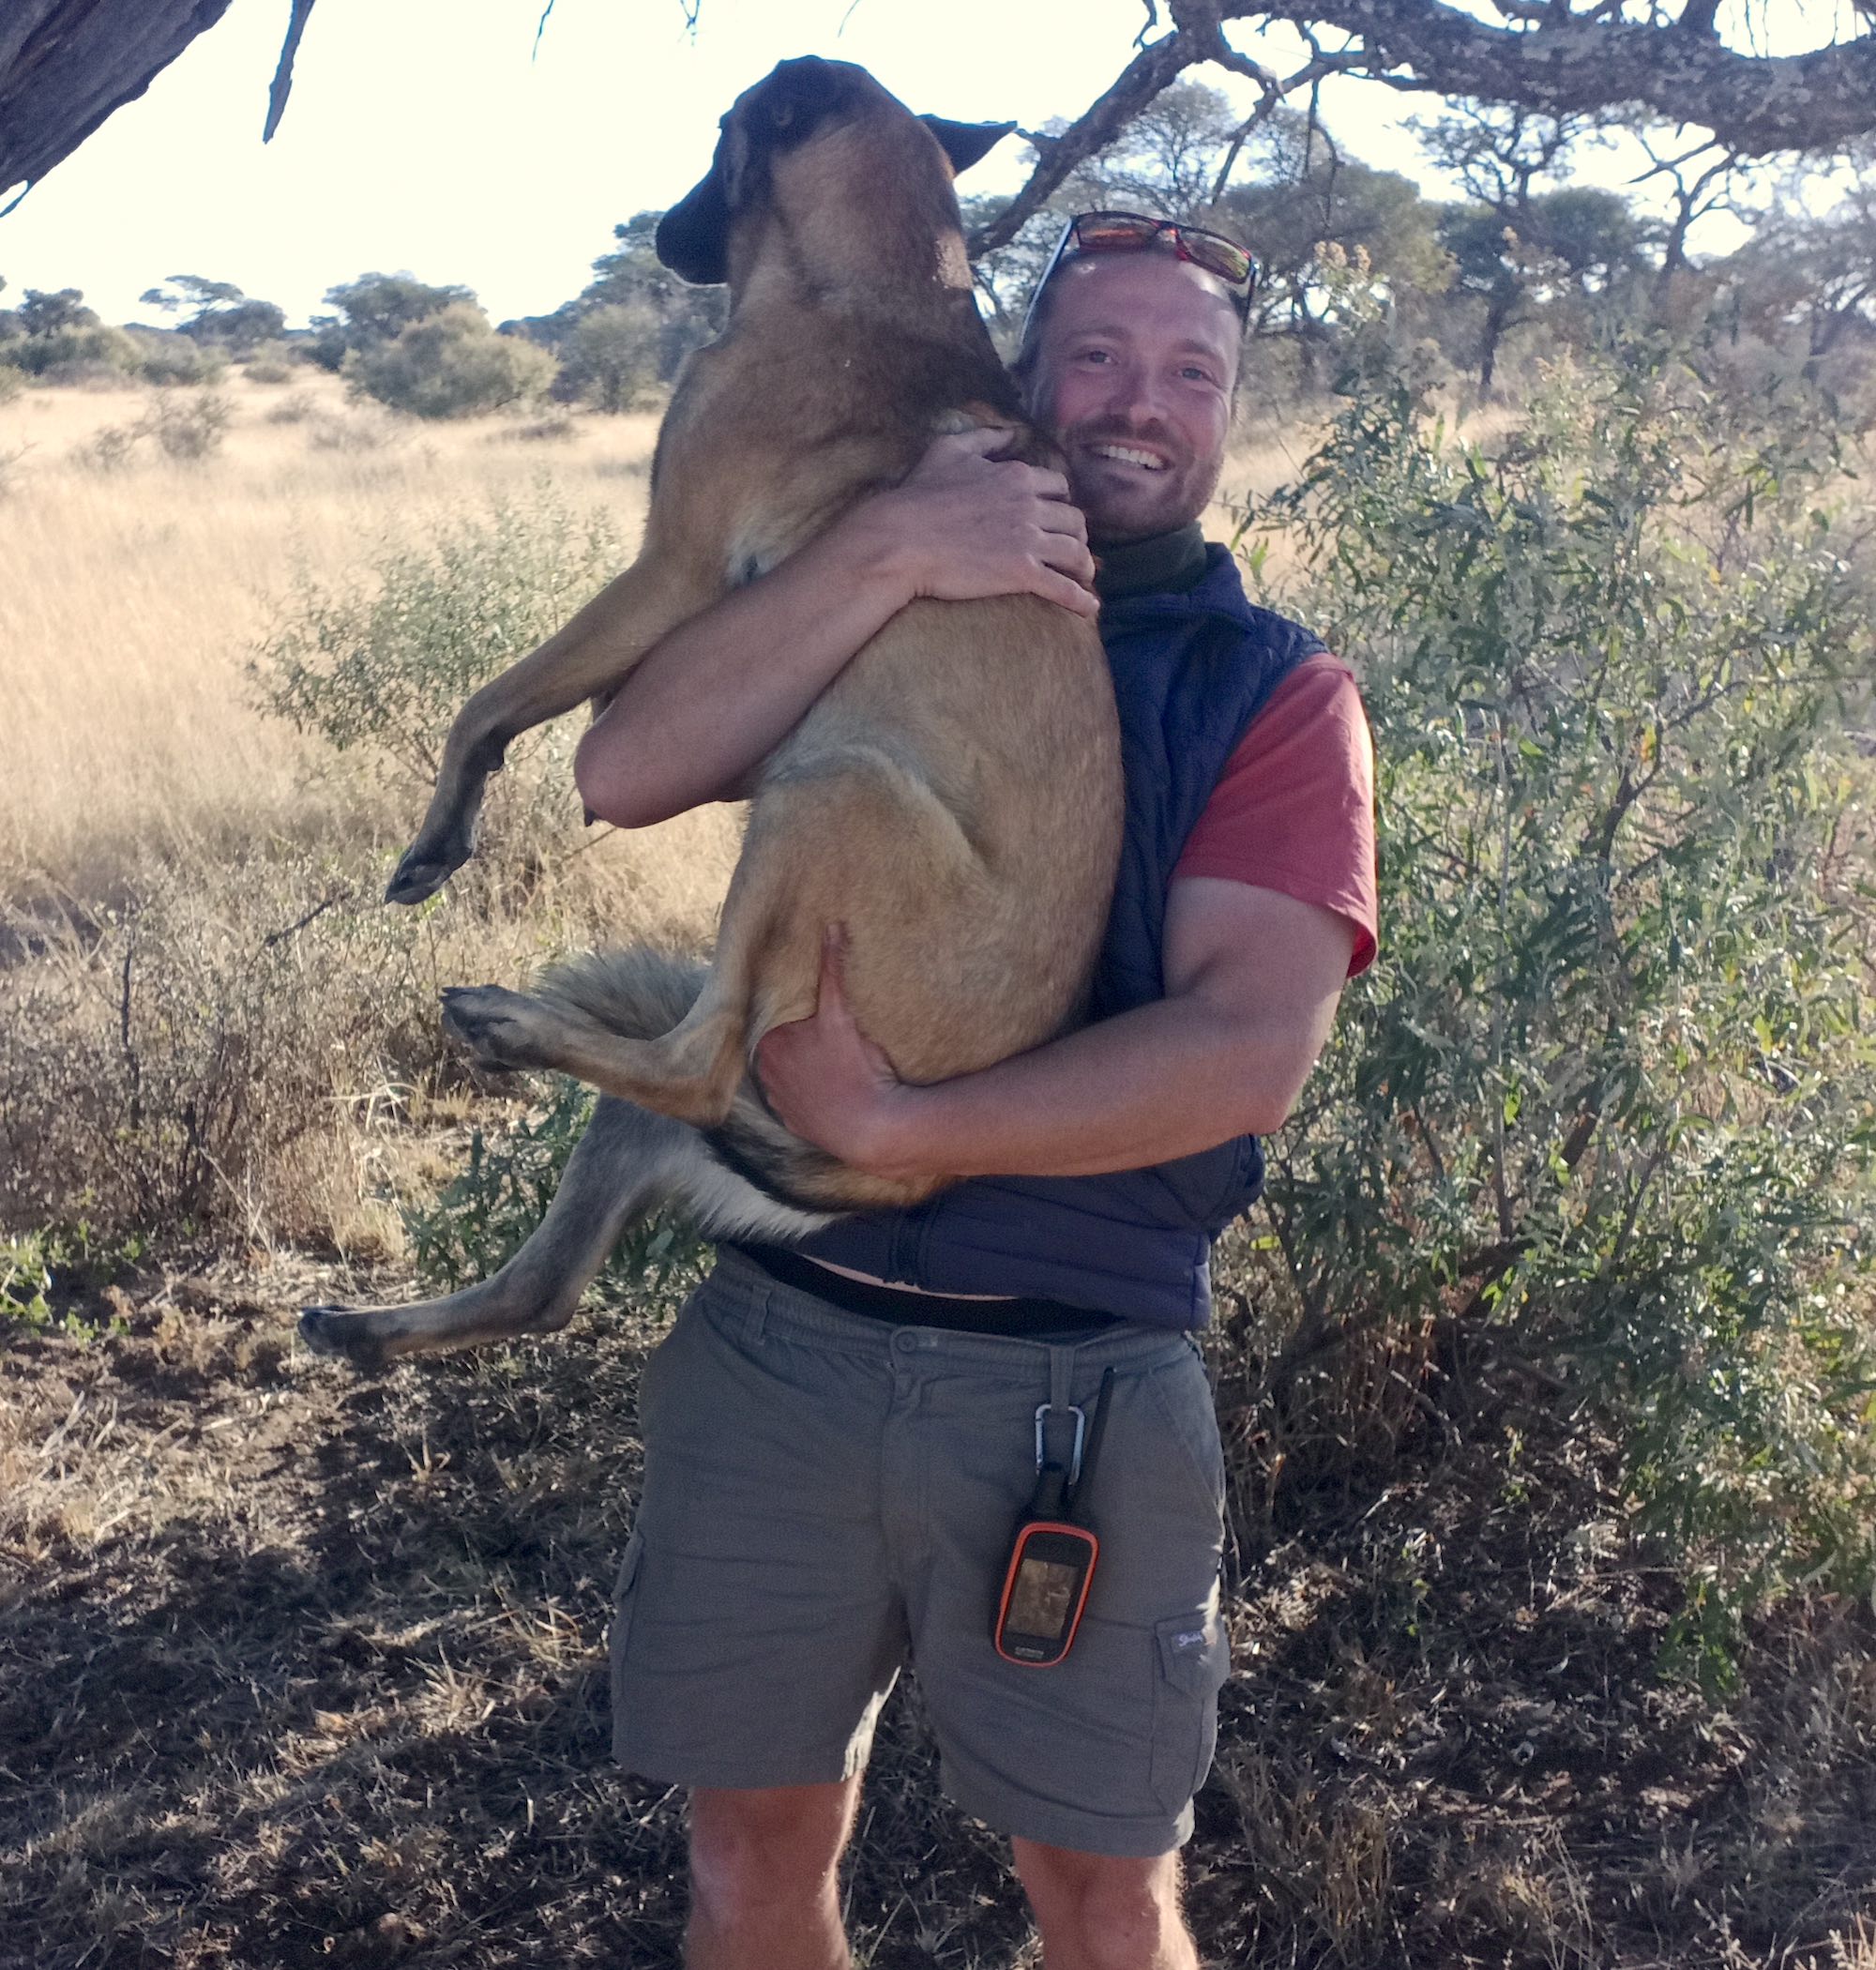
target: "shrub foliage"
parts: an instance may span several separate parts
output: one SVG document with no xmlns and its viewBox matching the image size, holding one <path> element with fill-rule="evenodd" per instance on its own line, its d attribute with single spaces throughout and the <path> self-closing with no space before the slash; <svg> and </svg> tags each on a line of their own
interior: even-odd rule
<svg viewBox="0 0 1876 1970">
<path fill-rule="evenodd" d="M 552 354 L 520 338 L 495 334 L 479 309 L 464 301 L 404 327 L 396 339 L 347 355 L 342 371 L 358 391 L 398 410 L 434 419 L 468 416 L 528 402 L 546 393 L 557 368 Z"/>
<path fill-rule="evenodd" d="M 398 770 L 424 782 L 434 779 L 446 733 L 466 696 L 558 629 L 624 563 L 619 536 L 603 508 L 577 514 L 542 480 L 526 496 L 496 502 L 484 513 L 446 521 L 429 533 L 383 542 L 365 563 L 357 581 L 331 589 L 301 570 L 252 666 L 267 708 L 341 750 L 364 746 L 386 753 Z"/>
<path fill-rule="evenodd" d="M 1739 1613 L 1801 1577 L 1867 1592 L 1876 1579 L 1876 1328 L 1871 1323 L 1869 988 L 1842 849 L 1860 789 L 1843 731 L 1844 700 L 1871 671 L 1872 634 L 1829 494 L 1836 462 L 1799 406 L 1739 410 L 1677 363 L 1632 349 L 1607 365 L 1564 371 L 1524 428 L 1492 452 L 1456 441 L 1399 386 L 1363 386 L 1273 520 L 1301 536 L 1309 579 L 1292 602 L 1359 662 L 1377 743 L 1384 841 L 1384 955 L 1366 988 L 1351 993 L 1324 1065 L 1274 1154 L 1268 1219 L 1309 1327 L 1490 1324 L 1614 1417 L 1638 1523 L 1664 1538 L 1692 1584 L 1678 1639 L 1707 1674 L 1723 1678 Z"/>
</svg>

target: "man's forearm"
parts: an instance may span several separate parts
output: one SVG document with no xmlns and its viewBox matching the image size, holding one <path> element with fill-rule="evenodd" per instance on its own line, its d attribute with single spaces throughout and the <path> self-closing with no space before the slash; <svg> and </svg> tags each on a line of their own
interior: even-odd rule
<svg viewBox="0 0 1876 1970">
<path fill-rule="evenodd" d="M 598 817 L 628 826 L 647 826 L 711 800 L 728 797 L 792 730 L 831 680 L 908 599 L 865 535 L 835 529 L 660 641 L 635 668 L 606 711 L 582 739 L 575 764 L 576 780 L 587 808 Z"/>
<path fill-rule="evenodd" d="M 927 1087 L 907 1086 L 882 1111 L 878 1144 L 862 1156 L 868 1166 L 964 1177 L 986 1174 L 1082 1175 L 1143 1166 L 1203 1150 L 1241 1133 L 1274 1130 L 1288 1114 L 1333 1015 L 1333 999 L 1324 1009 L 1320 1031 L 1301 1036 L 1292 1027 L 1259 1028 L 1193 994 L 1152 1003 L 977 1072 Z"/>
<path fill-rule="evenodd" d="M 957 601 L 1031 593 L 1090 618 L 1097 609 L 1082 515 L 1067 502 L 1067 483 L 1058 473 L 989 456 L 1009 440 L 1006 430 L 987 428 L 938 439 L 901 486 L 860 499 L 827 530 L 769 572 L 673 631 L 645 655 L 581 744 L 574 771 L 589 811 L 625 826 L 644 826 L 739 792 L 841 670 L 900 609 L 920 596 Z"/>
<path fill-rule="evenodd" d="M 1245 1132 L 1268 1132 L 1285 1119 L 1328 1037 L 1355 943 L 1355 925 L 1329 908 L 1223 878 L 1176 879 L 1168 895 L 1163 957 L 1168 995 L 975 1073 L 920 1087 L 900 1082 L 889 1059 L 863 1032 L 844 993 L 842 940 L 832 937 L 825 952 L 814 1017 L 770 1029 L 760 1044 L 758 1070 L 769 1104 L 792 1131 L 857 1167 L 894 1176 L 1082 1175 L 1148 1165 L 1204 1149 Z"/>
</svg>

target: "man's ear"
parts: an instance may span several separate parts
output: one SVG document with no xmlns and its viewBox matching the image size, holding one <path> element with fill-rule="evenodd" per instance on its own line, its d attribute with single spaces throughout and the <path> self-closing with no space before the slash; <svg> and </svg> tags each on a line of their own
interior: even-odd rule
<svg viewBox="0 0 1876 1970">
<path fill-rule="evenodd" d="M 728 280 L 727 247 L 732 207 L 724 188 L 719 158 L 704 179 L 659 220 L 654 237 L 658 261 L 691 284 L 720 284 Z"/>
<path fill-rule="evenodd" d="M 920 118 L 945 150 L 955 175 L 961 174 L 983 158 L 1001 139 L 1017 129 L 1016 123 L 969 124 L 928 114 Z"/>
</svg>

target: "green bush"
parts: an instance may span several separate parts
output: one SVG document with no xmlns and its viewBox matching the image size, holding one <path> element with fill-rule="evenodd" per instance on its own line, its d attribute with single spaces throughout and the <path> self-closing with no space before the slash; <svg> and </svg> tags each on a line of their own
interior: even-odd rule
<svg viewBox="0 0 1876 1970">
<path fill-rule="evenodd" d="M 662 323 L 656 310 L 644 300 L 595 307 L 580 316 L 565 344 L 563 380 L 565 391 L 608 413 L 625 413 L 643 402 L 658 380 Z"/>
<path fill-rule="evenodd" d="M 0 361 L 0 404 L 4 404 L 18 396 L 25 388 L 26 379 L 24 372 L 10 360 Z"/>
<path fill-rule="evenodd" d="M 547 392 L 557 368 L 551 353 L 517 337 L 495 334 L 479 308 L 463 302 L 405 327 L 393 341 L 351 353 L 344 360 L 343 371 L 356 391 L 411 415 L 438 418 L 475 415 L 533 401 Z"/>
<path fill-rule="evenodd" d="M 133 425 L 100 427 L 89 439 L 73 447 L 72 458 L 86 470 L 109 473 L 127 468 L 145 439 L 152 440 L 168 459 L 189 463 L 207 458 L 219 448 L 233 417 L 228 400 L 211 391 L 190 391 L 159 394 L 150 399 L 144 416 Z"/>
<path fill-rule="evenodd" d="M 227 369 L 225 352 L 211 345 L 204 345 L 179 333 L 145 330 L 130 331 L 136 354 L 137 373 L 142 381 L 158 386 L 203 385 L 220 380 Z"/>
<path fill-rule="evenodd" d="M 111 377 L 129 377 L 141 369 L 141 354 L 136 341 L 122 328 L 95 324 L 62 327 L 10 342 L 8 346 L 8 361 L 51 384 L 65 381 L 87 382 L 101 372 Z"/>
<path fill-rule="evenodd" d="M 1870 1229 L 1876 1090 L 1857 901 L 1833 856 L 1861 784 L 1848 769 L 1842 700 L 1876 657 L 1832 490 L 1835 461 L 1804 405 L 1736 408 L 1676 363 L 1630 348 L 1603 365 L 1567 369 L 1497 453 L 1455 441 L 1399 386 L 1363 386 L 1276 516 L 1303 544 L 1307 588 L 1287 600 L 1360 664 L 1379 756 L 1384 880 L 1383 959 L 1351 993 L 1322 1068 L 1273 1153 L 1267 1212 L 1306 1325 L 1318 1335 L 1371 1323 L 1403 1333 L 1490 1324 L 1519 1351 L 1562 1366 L 1573 1400 L 1600 1407 L 1617 1430 L 1638 1526 L 1659 1536 L 1690 1585 L 1675 1644 L 1711 1679 L 1725 1680 L 1740 1614 L 1803 1579 L 1867 1594 L 1876 1583 L 1876 1354 Z"/>
<path fill-rule="evenodd" d="M 154 398 L 139 428 L 141 433 L 152 437 L 166 457 L 181 462 L 197 462 L 213 454 L 221 445 L 232 418 L 232 407 L 226 398 L 208 390 L 165 395 Z"/>
<path fill-rule="evenodd" d="M 105 1319 L 86 1318 L 74 1309 L 60 1311 L 60 1303 L 74 1287 L 104 1281 L 143 1256 L 142 1241 L 132 1237 L 113 1247 L 96 1244 L 90 1226 L 82 1222 L 68 1233 L 42 1229 L 17 1235 L 0 1235 L 0 1324 L 10 1321 L 29 1328 L 55 1330 L 77 1341 L 126 1331 L 124 1316 L 113 1309 Z"/>
<path fill-rule="evenodd" d="M 87 439 L 73 447 L 70 456 L 84 470 L 103 474 L 113 474 L 128 467 L 136 454 L 139 440 L 144 434 L 140 425 L 111 425 L 98 428 Z"/>
<path fill-rule="evenodd" d="M 341 750 L 361 746 L 377 750 L 401 773 L 426 782 L 435 777 L 442 741 L 459 707 L 472 691 L 557 629 L 623 563 L 622 546 L 609 516 L 600 508 L 577 515 L 542 482 L 527 497 L 494 500 L 483 515 L 442 521 L 428 533 L 382 542 L 351 583 L 330 589 L 301 571 L 251 665 L 266 708 Z"/>
<path fill-rule="evenodd" d="M 538 1227 L 559 1185 L 567 1159 L 591 1116 L 593 1092 L 569 1080 L 554 1076 L 548 1106 L 519 1120 L 492 1143 L 479 1129 L 472 1136 L 467 1165 L 429 1207 L 407 1207 L 402 1216 L 417 1268 L 426 1280 L 447 1291 L 492 1277 Z M 698 1279 L 709 1249 L 681 1222 L 659 1215 L 630 1230 L 613 1250 L 597 1282 L 601 1294 L 619 1302 L 636 1300 L 648 1289 L 658 1294 L 683 1290 Z"/>
</svg>

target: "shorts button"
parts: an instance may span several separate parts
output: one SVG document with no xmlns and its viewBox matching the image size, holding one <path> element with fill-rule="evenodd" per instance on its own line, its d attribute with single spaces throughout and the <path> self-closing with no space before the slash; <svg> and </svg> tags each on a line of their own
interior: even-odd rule
<svg viewBox="0 0 1876 1970">
<path fill-rule="evenodd" d="M 899 1353 L 907 1354 L 913 1351 L 916 1345 L 916 1336 L 910 1331 L 902 1330 L 896 1333 L 893 1338 L 893 1345 Z"/>
</svg>

